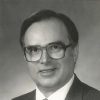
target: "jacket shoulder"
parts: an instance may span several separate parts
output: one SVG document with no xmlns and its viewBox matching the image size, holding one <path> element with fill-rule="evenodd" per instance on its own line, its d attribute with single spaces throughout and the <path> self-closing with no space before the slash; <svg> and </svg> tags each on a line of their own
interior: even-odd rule
<svg viewBox="0 0 100 100">
<path fill-rule="evenodd" d="M 100 91 L 95 89 L 95 88 L 92 87 L 86 84 L 79 80 L 77 76 L 75 75 L 74 81 L 72 86 L 69 92 L 69 97 L 73 99 L 72 100 L 100 100 Z M 76 98 L 77 99 L 75 99 L 75 98 Z"/>
<path fill-rule="evenodd" d="M 35 91 L 32 91 L 23 95 L 13 98 L 12 100 L 35 100 L 35 92 L 37 91 L 33 90 Z"/>
<path fill-rule="evenodd" d="M 83 93 L 83 100 L 100 100 L 100 91 L 95 89 L 95 88 L 92 87 L 87 85 L 88 84 L 82 83 Z"/>
</svg>

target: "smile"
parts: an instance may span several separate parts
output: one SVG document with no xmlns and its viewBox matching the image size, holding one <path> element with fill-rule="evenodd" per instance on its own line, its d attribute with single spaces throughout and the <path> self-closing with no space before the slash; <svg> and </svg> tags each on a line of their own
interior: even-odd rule
<svg viewBox="0 0 100 100">
<path fill-rule="evenodd" d="M 44 69 L 39 71 L 39 73 L 43 76 L 49 76 L 54 74 L 57 69 L 58 68 L 53 68 L 51 69 Z"/>
<path fill-rule="evenodd" d="M 53 69 L 44 69 L 39 71 L 45 73 L 46 72 L 50 72 L 56 70 L 56 68 L 51 68 Z"/>
</svg>

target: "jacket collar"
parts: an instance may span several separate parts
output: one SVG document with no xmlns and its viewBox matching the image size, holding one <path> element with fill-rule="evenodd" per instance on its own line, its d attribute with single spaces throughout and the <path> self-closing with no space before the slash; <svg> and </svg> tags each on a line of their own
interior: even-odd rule
<svg viewBox="0 0 100 100">
<path fill-rule="evenodd" d="M 80 80 L 78 79 L 76 75 L 75 75 L 73 84 L 72 85 L 67 96 L 65 100 L 82 100 L 82 84 Z"/>
</svg>

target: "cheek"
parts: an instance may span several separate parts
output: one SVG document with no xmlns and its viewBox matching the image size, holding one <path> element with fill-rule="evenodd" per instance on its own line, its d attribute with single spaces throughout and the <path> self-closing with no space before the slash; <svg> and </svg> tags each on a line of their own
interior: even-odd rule
<svg viewBox="0 0 100 100">
<path fill-rule="evenodd" d="M 60 64 L 61 62 L 61 66 L 63 66 L 63 70 L 66 70 L 68 72 L 69 70 L 69 72 L 73 70 L 74 68 L 74 63 L 73 54 L 70 52 L 66 52 L 66 54 L 64 58 L 62 60 L 61 58 Z"/>
<path fill-rule="evenodd" d="M 35 76 L 38 71 L 38 69 L 37 65 L 32 63 L 28 63 L 28 68 L 30 72 L 31 75 L 34 76 Z"/>
<path fill-rule="evenodd" d="M 68 65 L 73 65 L 74 61 L 74 54 L 72 53 L 74 53 L 72 49 L 70 47 L 70 50 L 69 48 L 67 52 L 66 50 L 64 61 L 63 63 L 70 64 Z"/>
</svg>

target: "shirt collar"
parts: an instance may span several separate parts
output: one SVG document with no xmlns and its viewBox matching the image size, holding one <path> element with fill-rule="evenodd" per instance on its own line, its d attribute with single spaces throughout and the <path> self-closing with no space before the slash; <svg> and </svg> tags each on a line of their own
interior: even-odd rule
<svg viewBox="0 0 100 100">
<path fill-rule="evenodd" d="M 50 100 L 65 100 L 66 96 L 67 95 L 72 84 L 74 79 L 74 74 L 71 79 L 70 79 L 68 83 L 66 83 L 63 87 L 59 89 L 46 99 Z M 42 100 L 46 98 L 36 86 L 36 100 Z"/>
</svg>

